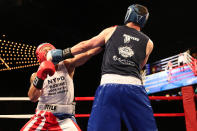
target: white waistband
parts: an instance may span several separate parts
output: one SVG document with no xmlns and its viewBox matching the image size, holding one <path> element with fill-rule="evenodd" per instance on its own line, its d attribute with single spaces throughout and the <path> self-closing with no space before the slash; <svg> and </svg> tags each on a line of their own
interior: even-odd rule
<svg viewBox="0 0 197 131">
<path fill-rule="evenodd" d="M 126 76 L 114 74 L 104 74 L 103 76 L 102 74 L 100 85 L 110 83 L 125 84 L 141 85 L 142 85 L 142 81 L 139 79 L 135 77 L 131 76 Z"/>
<path fill-rule="evenodd" d="M 75 103 L 69 105 L 65 105 L 51 104 L 46 104 L 38 103 L 37 108 L 37 110 L 42 110 L 49 111 L 53 113 L 62 113 L 71 114 L 75 114 Z"/>
</svg>

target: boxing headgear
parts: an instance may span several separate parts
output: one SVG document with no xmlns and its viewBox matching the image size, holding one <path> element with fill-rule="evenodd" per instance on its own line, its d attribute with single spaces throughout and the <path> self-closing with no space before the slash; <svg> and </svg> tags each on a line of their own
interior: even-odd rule
<svg viewBox="0 0 197 131">
<path fill-rule="evenodd" d="M 143 28 L 148 19 L 149 15 L 147 8 L 141 5 L 137 4 L 134 4 L 128 7 L 124 22 L 126 24 L 130 22 L 132 22 L 138 25 L 142 28 Z"/>
<path fill-rule="evenodd" d="M 36 56 L 38 60 L 40 63 L 46 60 L 46 54 L 47 56 L 46 52 L 47 54 L 46 50 L 43 49 L 46 49 L 48 46 L 49 49 L 47 50 L 51 50 L 56 49 L 52 44 L 48 43 L 43 43 L 39 45 L 36 50 Z"/>
</svg>

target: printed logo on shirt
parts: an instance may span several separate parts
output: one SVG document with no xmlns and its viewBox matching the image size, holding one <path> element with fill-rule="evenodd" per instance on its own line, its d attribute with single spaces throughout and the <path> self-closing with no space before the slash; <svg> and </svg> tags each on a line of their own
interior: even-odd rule
<svg viewBox="0 0 197 131">
<path fill-rule="evenodd" d="M 125 65 L 135 66 L 135 63 L 129 60 L 120 58 L 121 57 L 117 57 L 115 54 L 113 57 L 114 62 L 115 61 L 117 61 Z"/>
<path fill-rule="evenodd" d="M 120 55 L 125 58 L 132 57 L 134 55 L 134 51 L 129 47 L 127 46 L 123 46 L 125 47 L 119 47 L 118 50 Z"/>
<path fill-rule="evenodd" d="M 51 79 L 48 80 L 49 89 L 48 90 L 48 95 L 54 95 L 62 93 L 68 92 L 67 83 L 67 81 L 66 81 L 64 76 L 59 76 L 61 77 L 58 77 Z"/>
<path fill-rule="evenodd" d="M 128 59 L 129 58 L 133 56 L 134 54 L 134 52 L 131 47 L 127 46 L 123 46 L 118 48 L 118 53 L 121 54 L 119 55 L 123 57 L 119 57 L 115 55 L 113 56 L 113 60 L 116 61 L 117 61 L 125 65 L 135 66 L 135 63 Z"/>
<path fill-rule="evenodd" d="M 59 76 L 61 77 L 55 78 L 48 80 L 48 84 L 57 83 L 57 82 L 65 80 L 65 77 L 63 76 Z"/>
<path fill-rule="evenodd" d="M 124 43 L 128 43 L 132 40 L 137 41 L 141 40 L 139 38 L 135 37 L 132 36 L 127 34 L 123 34 L 124 39 Z"/>
</svg>

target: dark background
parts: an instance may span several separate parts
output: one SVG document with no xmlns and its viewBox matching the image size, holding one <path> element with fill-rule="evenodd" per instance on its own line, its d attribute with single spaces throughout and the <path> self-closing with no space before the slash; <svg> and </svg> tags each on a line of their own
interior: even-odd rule
<svg viewBox="0 0 197 131">
<path fill-rule="evenodd" d="M 145 27 L 142 31 L 150 37 L 154 43 L 154 49 L 149 59 L 148 64 L 164 58 L 175 55 L 188 49 L 195 47 L 197 42 L 196 36 L 197 32 L 196 23 L 196 8 L 194 3 L 168 0 L 162 1 L 154 0 L 150 1 L 146 0 L 140 0 L 136 1 L 126 0 L 109 1 L 105 0 L 91 1 L 78 1 L 56 0 L 0 0 L 0 36 L 4 39 L 36 46 L 44 42 L 49 42 L 53 44 L 58 48 L 65 48 L 74 45 L 83 40 L 87 40 L 96 35 L 105 28 L 115 25 L 119 25 L 123 24 L 124 19 L 128 5 L 136 3 L 142 4 L 148 7 L 150 14 L 149 19 Z M 102 53 L 93 58 L 84 65 L 76 69 L 74 78 L 75 88 L 75 96 L 94 96 L 95 90 L 99 84 L 100 76 L 100 67 L 102 59 Z M 37 70 L 37 67 L 31 67 L 22 69 L 7 71 L 2 71 L 0 75 L 1 85 L 0 97 L 26 97 L 29 86 L 29 79 L 31 74 Z M 26 102 L 5 102 L 1 101 L 0 114 L 33 114 L 36 107 L 36 103 Z M 183 131 L 185 130 L 185 124 L 184 117 L 168 118 L 160 118 L 156 118 L 159 131 L 172 131 L 176 130 Z M 155 113 L 170 113 L 183 112 L 182 102 L 168 101 L 153 101 L 152 103 L 153 109 Z M 0 131 L 12 131 L 19 130 L 29 119 L 0 119 Z M 80 113 L 85 114 L 90 113 L 92 102 L 78 102 L 76 113 Z M 81 129 L 86 130 L 88 118 L 76 118 Z M 124 126 L 122 130 L 126 130 Z"/>
</svg>

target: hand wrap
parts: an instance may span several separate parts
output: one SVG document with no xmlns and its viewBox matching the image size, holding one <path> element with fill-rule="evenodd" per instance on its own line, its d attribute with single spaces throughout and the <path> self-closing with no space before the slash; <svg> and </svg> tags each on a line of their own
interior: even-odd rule
<svg viewBox="0 0 197 131">
<path fill-rule="evenodd" d="M 37 89 L 42 89 L 43 83 L 47 76 L 47 75 L 52 76 L 55 72 L 55 68 L 54 64 L 50 61 L 43 61 L 40 65 L 38 69 L 36 78 L 34 79 L 33 84 Z"/>
</svg>

